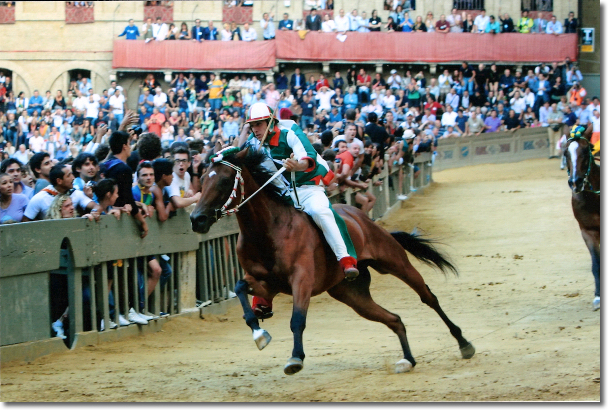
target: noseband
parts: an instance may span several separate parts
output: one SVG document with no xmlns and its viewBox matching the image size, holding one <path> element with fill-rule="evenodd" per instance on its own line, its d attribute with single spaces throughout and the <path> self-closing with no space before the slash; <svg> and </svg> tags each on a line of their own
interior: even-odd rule
<svg viewBox="0 0 608 410">
<path fill-rule="evenodd" d="M 245 200 L 244 185 L 244 180 L 242 176 L 242 168 L 239 167 L 227 161 L 223 160 L 223 156 L 221 153 L 228 150 L 234 150 L 234 146 L 223 150 L 218 153 L 215 158 L 212 158 L 212 162 L 225 165 L 235 170 L 236 174 L 233 188 L 231 193 L 225 204 L 219 209 L 215 209 L 216 219 L 218 220 L 225 216 L 237 213 L 242 206 L 276 178 L 282 174 L 286 170 L 284 166 L 280 169 L 271 177 L 256 191 Z M 240 184 L 240 203 L 231 209 L 228 209 L 234 199 L 238 196 L 237 189 Z"/>
<path fill-rule="evenodd" d="M 583 191 L 585 186 L 589 186 L 591 188 L 589 191 L 600 195 L 600 191 L 593 191 L 592 188 L 593 188 L 591 184 L 588 179 L 588 178 L 590 174 L 592 165 L 594 162 L 593 152 L 592 151 L 590 143 L 588 146 L 589 161 L 589 165 L 587 170 L 583 178 L 584 178 L 583 185 Z M 567 140 L 567 144 L 568 144 L 572 141 L 577 141 L 583 138 L 581 137 L 572 137 Z M 569 178 L 571 176 L 570 173 L 570 168 L 569 166 L 567 170 Z"/>
<path fill-rule="evenodd" d="M 224 165 L 228 166 L 236 171 L 236 174 L 232 191 L 229 197 L 224 205 L 220 209 L 216 209 L 216 216 L 218 220 L 222 217 L 227 215 L 231 215 L 237 212 L 239 208 L 244 202 L 244 180 L 242 176 L 242 169 L 226 161 L 221 160 L 216 162 L 218 162 Z M 237 189 L 240 184 L 240 191 L 241 195 L 240 204 L 231 209 L 227 209 L 230 205 L 232 203 L 233 199 L 237 197 Z"/>
</svg>

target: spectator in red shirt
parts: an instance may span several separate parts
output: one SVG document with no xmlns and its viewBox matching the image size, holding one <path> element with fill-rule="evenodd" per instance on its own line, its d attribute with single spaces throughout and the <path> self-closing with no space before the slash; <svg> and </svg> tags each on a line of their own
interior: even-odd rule
<svg viewBox="0 0 608 410">
<path fill-rule="evenodd" d="M 155 134 L 160 137 L 162 133 L 161 134 L 161 130 L 162 126 L 166 120 L 165 115 L 161 113 L 157 106 L 153 109 L 153 113 L 150 117 L 150 120 L 148 126 L 148 131 Z"/>
<path fill-rule="evenodd" d="M 435 96 L 431 94 L 427 94 L 427 102 L 424 106 L 424 110 L 429 109 L 431 114 L 437 117 L 437 113 L 438 109 L 442 109 L 442 105 L 436 101 Z"/>
<path fill-rule="evenodd" d="M 440 17 L 440 20 L 435 23 L 436 32 L 447 33 L 450 31 L 450 24 L 446 19 L 445 15 L 443 13 Z"/>
<path fill-rule="evenodd" d="M 328 81 L 323 74 L 320 74 L 319 80 L 316 83 L 316 91 L 319 91 L 320 88 L 324 86 L 328 88 L 330 88 L 329 82 Z"/>
<path fill-rule="evenodd" d="M 371 83 L 371 76 L 367 74 L 363 68 L 361 68 L 358 76 L 357 77 L 357 83 L 359 99 L 360 103 L 369 103 L 369 94 Z"/>
</svg>

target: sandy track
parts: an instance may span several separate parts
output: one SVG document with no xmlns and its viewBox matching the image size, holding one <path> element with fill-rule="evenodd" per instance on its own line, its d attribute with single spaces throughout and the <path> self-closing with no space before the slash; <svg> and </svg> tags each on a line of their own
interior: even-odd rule
<svg viewBox="0 0 608 410">
<path fill-rule="evenodd" d="M 31 362 L 5 364 L 1 370 L 1 401 L 419 401 L 600 400 L 600 314 L 591 310 L 594 287 L 590 259 L 572 215 L 565 171 L 559 171 L 557 162 L 541 159 L 512 164 L 475 166 L 436 173 L 434 186 L 411 200 L 382 224 L 390 230 L 410 231 L 416 227 L 447 245 L 441 247 L 459 267 L 460 277 L 446 277 L 415 262 L 447 314 L 475 346 L 478 353 L 470 360 L 461 359 L 456 343 L 436 314 L 420 302 L 415 292 L 395 278 L 372 273 L 372 296 L 381 306 L 400 315 L 407 328 L 410 345 L 419 365 L 409 374 L 392 374 L 389 370 L 401 356 L 397 337 L 382 325 L 367 321 L 325 294 L 312 300 L 304 340 L 307 356 L 304 370 L 295 376 L 284 376 L 282 367 L 291 353 L 292 338 L 289 326 L 291 299 L 285 296 L 276 297 L 275 317 L 263 323 L 274 339 L 264 351 L 258 352 L 238 308 L 231 308 L 226 315 L 197 318 L 173 318 L 160 333 L 44 357 Z"/>
</svg>

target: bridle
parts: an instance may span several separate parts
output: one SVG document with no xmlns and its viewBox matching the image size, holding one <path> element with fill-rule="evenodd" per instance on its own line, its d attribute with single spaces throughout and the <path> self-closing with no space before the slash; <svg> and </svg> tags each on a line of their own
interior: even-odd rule
<svg viewBox="0 0 608 410">
<path fill-rule="evenodd" d="M 221 208 L 215 210 L 215 216 L 218 221 L 221 217 L 233 215 L 238 212 L 241 207 L 257 194 L 265 187 L 286 170 L 283 166 L 256 191 L 247 198 L 245 200 L 244 185 L 244 179 L 242 175 L 242 168 L 239 167 L 227 161 L 223 160 L 223 151 L 235 148 L 228 148 L 217 153 L 215 157 L 210 160 L 214 163 L 218 163 L 229 167 L 235 170 L 236 172 L 233 188 L 229 197 Z M 238 196 L 237 189 L 240 185 L 240 203 L 232 208 L 228 209 L 234 199 Z"/>
<path fill-rule="evenodd" d="M 590 142 L 588 148 L 589 159 L 589 163 L 588 168 L 583 178 L 583 191 L 585 186 L 589 186 L 591 189 L 586 190 L 599 195 L 601 190 L 595 191 L 592 190 L 593 187 L 589 181 L 589 176 L 591 172 L 592 166 L 594 162 L 594 158 Z M 583 137 L 576 136 L 578 137 L 572 137 L 567 140 L 567 145 L 572 141 L 577 141 L 583 139 Z M 567 172 L 569 177 L 571 176 L 570 171 L 570 167 L 567 167 Z"/>
</svg>

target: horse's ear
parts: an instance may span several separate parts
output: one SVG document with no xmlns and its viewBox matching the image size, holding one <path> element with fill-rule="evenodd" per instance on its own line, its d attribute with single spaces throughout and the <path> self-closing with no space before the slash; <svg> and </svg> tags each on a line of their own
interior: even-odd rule
<svg viewBox="0 0 608 410">
<path fill-rule="evenodd" d="M 247 146 L 247 147 L 243 149 L 235 155 L 236 158 L 240 160 L 245 158 L 247 155 L 249 151 L 249 146 Z"/>
<path fill-rule="evenodd" d="M 222 150 L 222 145 L 220 141 L 217 141 L 214 148 L 214 153 L 217 153 Z"/>
</svg>

